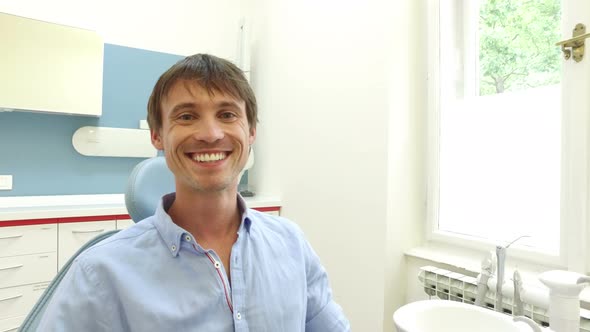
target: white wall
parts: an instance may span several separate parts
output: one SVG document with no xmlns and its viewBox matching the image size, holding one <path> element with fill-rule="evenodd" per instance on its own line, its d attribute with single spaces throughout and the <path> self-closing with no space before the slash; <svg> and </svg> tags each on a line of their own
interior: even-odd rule
<svg viewBox="0 0 590 332">
<path fill-rule="evenodd" d="M 0 0 L 0 11 L 41 20 L 93 30 L 99 32 L 107 43 L 176 54 L 187 55 L 201 52 L 214 54 L 226 58 L 235 59 L 238 34 L 238 22 L 243 13 L 243 0 L 218 0 L 214 1 L 198 0 L 170 0 L 166 1 L 144 0 L 103 0 L 99 1 L 55 0 L 50 1 L 38 0 Z"/>
<path fill-rule="evenodd" d="M 382 320 L 385 237 L 385 221 L 387 162 L 387 76 L 385 72 L 387 46 L 383 43 L 388 7 L 373 1 L 353 2 L 304 0 L 300 1 L 276 0 L 260 0 L 258 7 L 263 9 L 253 30 L 256 49 L 253 54 L 252 80 L 260 102 L 260 124 L 256 149 L 259 160 L 272 161 L 253 169 L 251 175 L 260 192 L 280 192 L 284 207 L 284 215 L 298 223 L 303 229 L 328 271 L 336 300 L 343 306 L 355 331 L 382 331 Z"/>
<path fill-rule="evenodd" d="M 421 33 L 408 31 L 424 23 L 413 19 L 417 14 L 423 1 L 329 1 L 251 0 L 259 11 L 254 12 L 252 82 L 260 102 L 260 121 L 256 148 L 258 163 L 251 173 L 251 179 L 259 192 L 279 192 L 284 204 L 284 215 L 301 225 L 328 270 L 336 299 L 344 308 L 355 331 L 392 331 L 391 314 L 405 299 L 405 273 L 402 250 L 417 241 L 421 233 L 419 225 L 423 199 L 422 163 L 423 146 L 418 134 L 423 114 L 424 96 L 415 94 L 416 86 L 423 83 L 425 70 L 414 71 L 424 65 L 425 55 L 415 54 L 414 35 Z"/>
<path fill-rule="evenodd" d="M 403 254 L 406 250 L 423 242 L 425 226 L 426 179 L 425 175 L 426 111 L 427 104 L 426 83 L 427 64 L 426 17 L 426 0 L 400 2 L 396 17 L 393 62 L 391 73 L 392 82 L 390 88 L 391 102 L 389 124 L 388 196 L 387 215 L 387 246 L 385 266 L 384 303 L 384 331 L 394 331 L 392 317 L 394 310 L 406 303 L 408 298 L 419 296 L 415 290 L 419 286 L 416 271 Z"/>
</svg>

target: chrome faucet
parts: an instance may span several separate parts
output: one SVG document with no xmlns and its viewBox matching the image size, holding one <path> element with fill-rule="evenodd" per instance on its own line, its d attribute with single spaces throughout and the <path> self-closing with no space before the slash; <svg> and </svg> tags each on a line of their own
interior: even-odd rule
<svg viewBox="0 0 590 332">
<path fill-rule="evenodd" d="M 513 296 L 513 316 L 524 316 L 524 304 L 521 295 L 523 290 L 522 279 L 518 270 L 515 270 L 513 274 L 514 293 Z"/>
<path fill-rule="evenodd" d="M 524 235 L 517 238 L 505 246 L 496 246 L 497 268 L 496 293 L 496 299 L 495 310 L 499 312 L 503 312 L 503 308 L 502 301 L 503 299 L 502 288 L 504 281 L 505 262 L 506 256 L 506 252 L 507 248 L 520 239 L 526 237 L 531 237 L 527 235 Z"/>
</svg>

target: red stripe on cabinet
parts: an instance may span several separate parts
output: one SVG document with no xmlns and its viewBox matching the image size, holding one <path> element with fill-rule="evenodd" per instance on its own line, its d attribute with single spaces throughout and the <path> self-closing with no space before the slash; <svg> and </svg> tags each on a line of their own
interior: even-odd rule
<svg viewBox="0 0 590 332">
<path fill-rule="evenodd" d="M 0 227 L 20 226 L 37 225 L 47 224 L 62 223 L 84 222 L 103 221 L 114 220 L 131 219 L 130 215 L 122 214 L 120 215 L 108 215 L 86 216 L 55 218 L 30 219 L 10 220 L 0 221 Z"/>
<path fill-rule="evenodd" d="M 35 225 L 48 224 L 53 224 L 58 222 L 58 218 L 47 218 L 43 219 L 32 219 L 16 220 L 12 220 L 0 221 L 0 227 L 19 226 Z"/>
<path fill-rule="evenodd" d="M 90 216 L 74 217 L 70 217 L 58 218 L 58 223 L 66 223 L 81 222 L 104 221 L 122 219 L 129 219 L 131 218 L 127 215 L 99 215 L 95 216 Z"/>
<path fill-rule="evenodd" d="M 280 211 L 280 206 L 275 206 L 271 207 L 261 207 L 251 208 L 253 209 L 262 212 L 279 211 Z"/>
</svg>

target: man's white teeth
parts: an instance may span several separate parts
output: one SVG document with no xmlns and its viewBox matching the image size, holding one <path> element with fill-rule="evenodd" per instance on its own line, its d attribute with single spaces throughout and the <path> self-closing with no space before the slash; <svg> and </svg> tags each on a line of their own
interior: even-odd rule
<svg viewBox="0 0 590 332">
<path fill-rule="evenodd" d="M 218 153 L 204 154 L 194 154 L 193 156 L 193 160 L 200 162 L 212 162 L 222 160 L 226 158 L 226 153 L 222 152 Z"/>
</svg>

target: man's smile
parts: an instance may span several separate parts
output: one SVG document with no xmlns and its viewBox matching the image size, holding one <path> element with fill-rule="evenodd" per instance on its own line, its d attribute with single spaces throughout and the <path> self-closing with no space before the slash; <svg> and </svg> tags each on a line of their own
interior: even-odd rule
<svg viewBox="0 0 590 332">
<path fill-rule="evenodd" d="M 206 163 L 215 162 L 223 160 L 227 158 L 231 152 L 227 152 L 222 152 L 200 153 L 195 153 L 189 154 L 189 155 L 191 159 L 200 163 Z"/>
</svg>

